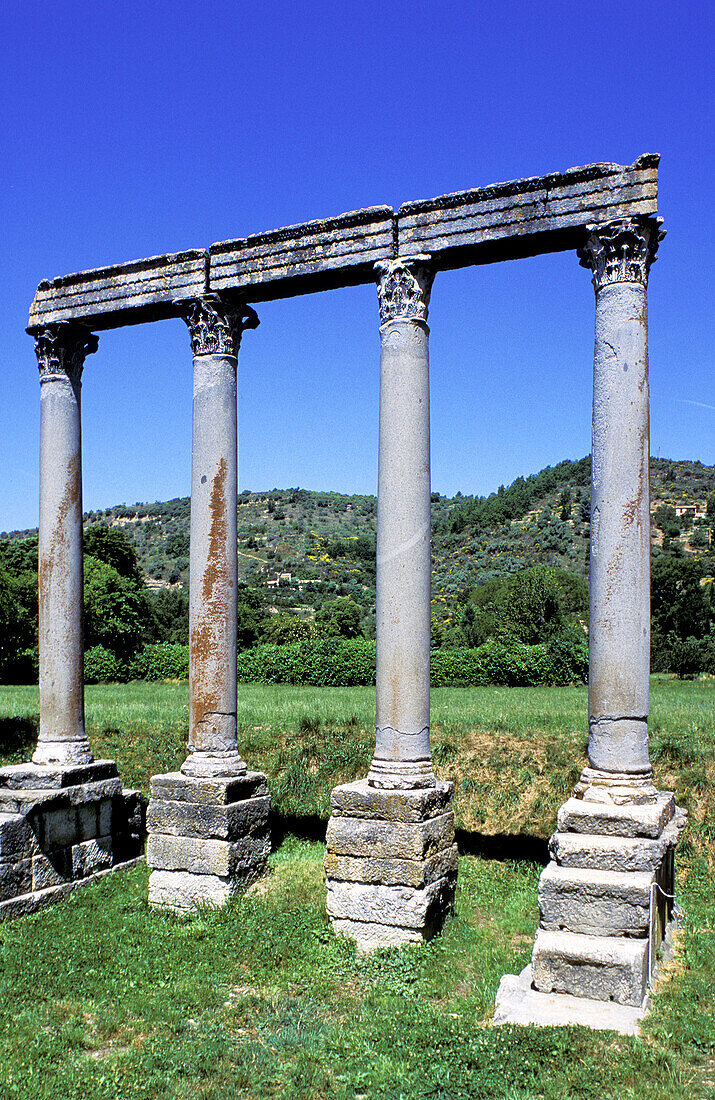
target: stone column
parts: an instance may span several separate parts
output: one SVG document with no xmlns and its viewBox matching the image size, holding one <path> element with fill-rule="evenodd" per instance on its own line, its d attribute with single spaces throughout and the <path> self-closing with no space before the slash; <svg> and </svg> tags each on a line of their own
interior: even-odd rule
<svg viewBox="0 0 715 1100">
<path fill-rule="evenodd" d="M 648 754 L 647 720 L 649 703 L 650 623 L 649 403 L 646 280 L 662 236 L 661 219 L 641 219 L 591 227 L 586 243 L 579 251 L 580 264 L 592 270 L 596 299 L 592 449 L 590 587 L 589 764 L 576 791 L 585 797 L 614 802 L 651 801 L 655 796 Z"/>
<path fill-rule="evenodd" d="M 35 344 L 40 373 L 41 405 L 39 556 L 39 663 L 40 721 L 38 745 L 32 761 L 37 764 L 60 765 L 87 764 L 93 760 L 85 730 L 84 711 L 83 649 L 82 486 L 81 453 L 81 378 L 85 357 L 97 350 L 98 338 L 81 327 L 63 323 L 51 325 L 37 333 Z"/>
<path fill-rule="evenodd" d="M 433 275 L 427 255 L 377 264 L 381 346 L 378 489 L 376 612 L 377 661 L 376 674 L 376 751 L 367 779 L 372 786 L 391 789 L 434 787 L 429 740 L 431 559 L 430 554 L 430 447 L 428 329 L 427 316 Z"/>
<path fill-rule="evenodd" d="M 332 811 L 326 838 L 327 910 L 335 930 L 354 939 L 361 951 L 427 940 L 440 931 L 453 905 L 457 872 L 452 783 L 434 780 L 429 742 L 430 662 L 430 451 L 427 311 L 432 280 L 428 256 L 416 256 L 377 264 L 381 346 L 377 562 L 376 751 L 367 779 L 336 787 L 331 794 Z"/>
<path fill-rule="evenodd" d="M 259 325 L 254 310 L 230 303 L 217 294 L 208 294 L 190 304 L 185 316 L 190 331 L 194 360 L 193 432 L 190 564 L 190 721 L 188 755 L 179 772 L 152 776 L 147 820 L 148 834 L 146 859 L 150 868 L 149 901 L 153 906 L 188 912 L 201 905 L 219 906 L 266 870 L 270 846 L 269 823 L 270 801 L 265 774 L 248 771 L 237 749 L 236 599 L 237 595 L 237 357 L 242 331 Z"/>
<path fill-rule="evenodd" d="M 233 306 L 212 293 L 192 303 L 185 318 L 190 331 L 194 362 L 192 471 L 190 547 L 190 721 L 188 755 L 181 771 L 191 776 L 233 776 L 247 772 L 238 750 L 236 721 L 237 699 L 237 609 L 237 357 L 243 329 L 257 327 L 258 318 L 251 308 Z"/>
<path fill-rule="evenodd" d="M 685 820 L 671 793 L 655 791 L 649 765 L 647 727 L 649 671 L 650 565 L 648 368 L 646 284 L 662 232 L 659 219 L 638 219 L 591 227 L 579 255 L 582 264 L 592 270 L 596 294 L 591 515 L 589 729 L 589 761 L 572 796 L 558 811 L 557 830 L 550 840 L 551 859 L 539 882 L 540 919 L 530 966 L 520 976 L 504 976 L 497 997 L 496 1022 L 586 1024 L 634 1033 L 645 1011 L 645 998 L 672 907 L 674 851 Z"/>
</svg>

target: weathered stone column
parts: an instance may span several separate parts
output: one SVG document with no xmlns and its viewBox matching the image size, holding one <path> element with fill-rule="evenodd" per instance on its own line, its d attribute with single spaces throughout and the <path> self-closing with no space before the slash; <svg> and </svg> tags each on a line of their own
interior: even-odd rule
<svg viewBox="0 0 715 1100">
<path fill-rule="evenodd" d="M 412 258 L 377 264 L 381 351 L 378 486 L 376 613 L 377 662 L 376 669 L 376 750 L 367 780 L 372 786 L 393 789 L 434 787 L 429 740 L 431 567 L 430 550 L 430 447 L 428 329 L 427 316 L 433 275 L 427 255 Z"/>
<path fill-rule="evenodd" d="M 62 323 L 49 326 L 37 334 L 35 343 L 41 382 L 39 562 L 39 658 L 40 728 L 34 763 L 57 765 L 86 764 L 93 760 L 85 730 L 84 709 L 83 644 L 82 480 L 81 447 L 81 379 L 85 356 L 97 351 L 98 338 L 79 326 Z"/>
<path fill-rule="evenodd" d="M 367 779 L 335 788 L 331 796 L 332 815 L 328 825 L 325 864 L 328 886 L 327 909 L 336 932 L 352 937 L 363 950 L 424 940 L 439 932 L 453 905 L 457 868 L 457 849 L 454 841 L 453 784 L 433 778 L 429 740 L 430 665 L 430 450 L 427 312 L 432 279 L 428 256 L 417 256 L 377 264 L 381 349 L 377 561 L 376 751 Z"/>
<path fill-rule="evenodd" d="M 192 480 L 190 553 L 190 718 L 188 754 L 180 772 L 152 776 L 148 821 L 147 863 L 150 867 L 149 898 L 151 905 L 187 911 L 201 904 L 219 905 L 266 869 L 270 846 L 268 821 L 270 802 L 264 774 L 249 772 L 237 749 L 237 356 L 243 330 L 259 325 L 253 309 L 231 303 L 217 294 L 207 294 L 191 303 L 185 316 L 190 332 L 194 361 Z"/>
<path fill-rule="evenodd" d="M 193 302 L 185 318 L 190 332 L 194 361 L 191 515 L 190 528 L 190 674 L 189 678 L 190 718 L 188 756 L 181 769 L 184 774 L 196 776 L 231 776 L 247 772 L 238 750 L 236 721 L 237 697 L 237 357 L 243 329 L 256 327 L 259 320 L 252 309 L 232 307 L 217 295 L 208 295 Z"/>
<path fill-rule="evenodd" d="M 643 219 L 592 227 L 585 245 L 578 251 L 581 264 L 592 270 L 596 304 L 593 398 L 590 575 L 589 768 L 584 770 L 578 790 L 585 797 L 621 802 L 651 800 L 655 795 L 649 762 L 647 724 L 649 701 L 650 643 L 649 402 L 646 280 L 663 233 L 660 219 Z"/>
<path fill-rule="evenodd" d="M 530 965 L 520 976 L 504 976 L 497 997 L 496 1022 L 537 1023 L 579 1023 L 634 1033 L 645 1011 L 644 1003 L 658 948 L 671 913 L 674 888 L 673 854 L 685 819 L 670 792 L 657 792 L 650 776 L 647 728 L 649 672 L 650 566 L 648 367 L 646 288 L 649 269 L 663 234 L 659 219 L 640 219 L 592 227 L 579 255 L 582 265 L 591 268 L 596 295 L 591 516 L 589 728 L 589 761 L 572 796 L 558 811 L 557 830 L 550 840 L 551 859 L 539 882 L 540 921 Z"/>
</svg>

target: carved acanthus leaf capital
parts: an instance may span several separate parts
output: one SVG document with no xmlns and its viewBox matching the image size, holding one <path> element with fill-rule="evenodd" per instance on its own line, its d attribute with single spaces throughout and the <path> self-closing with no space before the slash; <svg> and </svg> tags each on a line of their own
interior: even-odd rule
<svg viewBox="0 0 715 1100">
<path fill-rule="evenodd" d="M 254 310 L 244 304 L 228 301 L 218 294 L 207 294 L 199 298 L 193 299 L 183 304 L 182 316 L 188 326 L 194 356 L 211 355 L 225 355 L 238 356 L 242 334 L 245 329 L 258 327 L 259 320 Z"/>
<path fill-rule="evenodd" d="M 378 277 L 378 298 L 381 324 L 396 320 L 413 320 L 427 322 L 429 301 L 434 274 L 430 266 L 431 257 L 427 255 L 416 256 L 375 263 L 375 270 Z"/>
<path fill-rule="evenodd" d="M 593 225 L 588 227 L 589 234 L 586 242 L 577 252 L 581 266 L 588 268 L 592 271 L 592 281 L 596 291 L 609 284 L 620 282 L 637 282 L 646 287 L 651 264 L 655 262 L 658 245 L 665 235 L 662 225 L 662 218 L 647 218 L 635 220 L 617 221 L 602 225 Z"/>
<path fill-rule="evenodd" d="M 35 346 L 41 382 L 52 379 L 68 377 L 75 385 L 80 382 L 86 356 L 96 352 L 98 348 L 98 337 L 81 326 L 67 322 L 51 324 L 35 333 Z"/>
</svg>

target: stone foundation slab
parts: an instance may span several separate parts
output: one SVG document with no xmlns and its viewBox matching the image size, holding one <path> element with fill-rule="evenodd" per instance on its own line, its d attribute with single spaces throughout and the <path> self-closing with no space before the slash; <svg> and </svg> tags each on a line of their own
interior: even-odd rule
<svg viewBox="0 0 715 1100">
<path fill-rule="evenodd" d="M 422 789 L 394 791 L 375 788 L 361 780 L 334 788 L 331 794 L 332 815 L 392 822 L 419 823 L 446 813 L 451 809 L 454 787 L 453 783 L 438 780 L 435 787 Z"/>
<path fill-rule="evenodd" d="M 180 772 L 175 772 L 151 776 L 150 787 L 152 801 L 171 801 L 225 805 L 250 798 L 268 797 L 267 779 L 263 773 L 249 772 L 243 775 L 229 778 L 198 778 L 187 776 Z"/>
<path fill-rule="evenodd" d="M 392 822 L 360 818 L 352 818 L 344 815 L 330 818 L 326 834 L 326 843 L 329 851 L 341 855 L 362 857 L 369 853 L 371 858 L 425 860 L 454 843 L 454 813 L 448 812 L 421 822 Z"/>
<path fill-rule="evenodd" d="M 661 866 L 668 849 L 673 847 L 677 840 L 678 832 L 675 822 L 671 822 L 657 840 L 639 837 L 606 836 L 584 833 L 569 833 L 555 832 L 550 841 L 550 850 L 554 861 L 562 867 L 581 868 L 617 872 L 642 872 L 655 873 Z"/>
<path fill-rule="evenodd" d="M 512 1024 L 542 1026 L 584 1026 L 599 1030 L 611 1030 L 624 1035 L 638 1035 L 640 1023 L 646 1012 L 646 1008 L 620 1004 L 610 1001 L 600 1001 L 568 994 L 544 993 L 534 989 L 532 982 L 532 968 L 530 963 L 519 975 L 505 975 L 501 980 L 497 994 L 493 1021 L 495 1025 Z"/>
<path fill-rule="evenodd" d="M 669 792 L 660 792 L 653 803 L 637 805 L 612 805 L 571 798 L 559 808 L 557 820 L 559 832 L 568 832 L 635 837 L 659 838 L 675 813 L 674 796 Z"/>
<path fill-rule="evenodd" d="M 250 870 L 257 864 L 265 863 L 270 852 L 270 840 L 267 835 L 260 837 L 248 836 L 234 842 L 154 833 L 148 837 L 146 853 L 148 865 L 157 870 L 185 871 L 197 875 L 214 875 L 220 877 L 230 877 Z"/>
<path fill-rule="evenodd" d="M 453 845 L 423 861 L 406 859 L 344 856 L 331 851 L 326 852 L 324 864 L 328 879 L 347 882 L 358 882 L 366 884 L 382 884 L 392 886 L 406 886 L 421 889 L 442 878 L 456 877 L 458 861 L 457 846 Z"/>
</svg>

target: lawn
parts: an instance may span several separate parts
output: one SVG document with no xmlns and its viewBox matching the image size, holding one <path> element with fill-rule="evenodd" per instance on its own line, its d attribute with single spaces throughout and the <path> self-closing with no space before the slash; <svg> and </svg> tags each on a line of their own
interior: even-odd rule
<svg viewBox="0 0 715 1100">
<path fill-rule="evenodd" d="M 433 692 L 433 742 L 438 772 L 456 779 L 459 838 L 462 855 L 455 915 L 432 944 L 358 958 L 349 942 L 334 938 L 325 914 L 321 839 L 332 784 L 365 772 L 374 742 L 374 689 L 241 687 L 240 744 L 248 762 L 269 772 L 279 844 L 271 859 L 271 875 L 224 909 L 188 919 L 148 911 L 145 867 L 116 875 L 48 911 L 0 926 L 0 1098 L 226 1098 L 230 1097 L 441 1098 L 683 1098 L 715 1096 L 715 1024 L 711 1013 L 715 972 L 715 895 L 712 858 L 715 682 L 652 681 L 652 755 L 659 785 L 673 787 L 692 820 L 678 858 L 678 891 L 688 916 L 673 961 L 665 965 L 654 1007 L 639 1040 L 578 1029 L 493 1028 L 488 1025 L 500 976 L 527 964 L 538 916 L 536 891 L 545 839 L 553 829 L 555 810 L 584 762 L 585 688 L 438 689 Z M 94 752 L 116 757 L 125 782 L 147 789 L 148 775 L 174 767 L 182 760 L 187 729 L 187 685 L 132 685 L 88 688 L 87 721 Z M 0 731 L 6 759 L 25 759 L 36 735 L 37 689 L 0 687 Z"/>
</svg>

